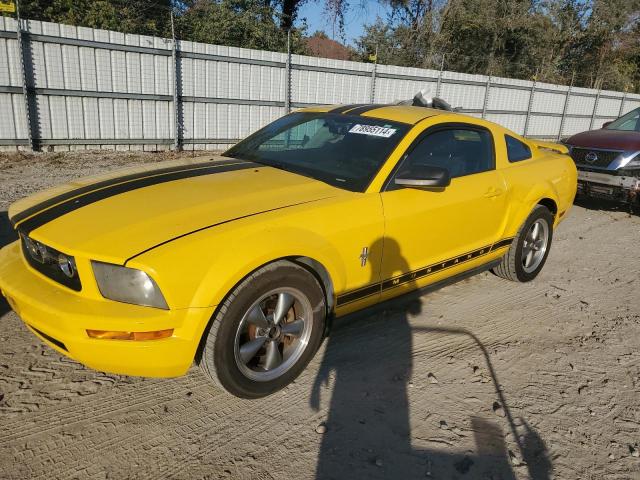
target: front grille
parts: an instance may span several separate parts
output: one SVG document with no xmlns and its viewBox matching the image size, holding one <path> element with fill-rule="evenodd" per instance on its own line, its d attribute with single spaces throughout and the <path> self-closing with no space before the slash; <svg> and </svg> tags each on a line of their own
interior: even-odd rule
<svg viewBox="0 0 640 480">
<path fill-rule="evenodd" d="M 31 239 L 21 233 L 20 237 L 22 246 L 23 254 L 30 266 L 42 274 L 55 281 L 75 291 L 80 291 L 82 287 L 75 265 L 75 261 L 73 257 L 65 255 L 58 251 L 41 243 Z M 70 276 L 64 273 L 59 261 L 61 256 L 69 260 L 73 266 Z"/>
<path fill-rule="evenodd" d="M 571 151 L 571 156 L 576 164 L 591 167 L 607 168 L 616 157 L 617 157 L 624 152 L 622 151 L 597 150 L 593 149 L 577 148 L 574 147 Z"/>
</svg>

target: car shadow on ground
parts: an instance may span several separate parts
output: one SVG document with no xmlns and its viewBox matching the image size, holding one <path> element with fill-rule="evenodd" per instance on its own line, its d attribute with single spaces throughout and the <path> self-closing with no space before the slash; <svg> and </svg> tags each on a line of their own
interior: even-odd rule
<svg viewBox="0 0 640 480">
<path fill-rule="evenodd" d="M 588 197 L 579 197 L 581 196 L 575 198 L 574 204 L 583 208 L 590 210 L 614 212 L 623 212 L 632 215 L 640 216 L 640 204 L 636 205 L 631 205 L 604 199 L 600 199 Z"/>
<path fill-rule="evenodd" d="M 15 241 L 18 237 L 9 220 L 8 213 L 5 211 L 0 211 L 0 248 L 1 248 Z M 5 298 L 0 295 L 0 317 L 11 310 Z"/>
<path fill-rule="evenodd" d="M 13 228 L 9 219 L 7 211 L 0 211 L 0 248 L 1 248 L 13 242 L 18 239 L 17 233 Z"/>
<path fill-rule="evenodd" d="M 310 403 L 313 410 L 319 410 L 321 393 L 331 394 L 326 426 L 317 461 L 316 478 L 320 480 L 350 478 L 453 478 L 516 479 L 512 465 L 521 463 L 533 480 L 549 480 L 552 474 L 552 466 L 544 442 L 523 418 L 514 419 L 486 349 L 480 340 L 469 330 L 436 326 L 411 327 L 409 319 L 422 312 L 421 290 L 349 316 L 335 323 L 330 334 L 322 362 L 311 392 Z M 413 448 L 409 416 L 409 386 L 414 368 L 424 370 L 428 365 L 413 364 L 422 357 L 413 351 L 412 340 L 417 335 L 435 335 L 446 344 L 448 336 L 465 337 L 482 354 L 495 391 L 495 404 L 502 408 L 511 433 L 517 444 L 517 452 L 508 451 L 500 424 L 478 415 L 469 415 L 475 443 L 473 452 L 448 453 L 444 445 L 442 450 Z M 412 411 L 424 415 L 430 404 L 427 398 L 416 398 L 422 390 L 411 390 Z M 440 429 L 450 429 L 445 420 L 440 420 Z M 387 238 L 384 248 L 387 255 L 390 246 Z M 331 382 L 332 390 L 321 388 Z M 398 249 L 394 241 L 390 247 Z M 424 378 L 426 370 L 418 376 Z M 441 284 L 431 290 L 445 286 Z"/>
</svg>

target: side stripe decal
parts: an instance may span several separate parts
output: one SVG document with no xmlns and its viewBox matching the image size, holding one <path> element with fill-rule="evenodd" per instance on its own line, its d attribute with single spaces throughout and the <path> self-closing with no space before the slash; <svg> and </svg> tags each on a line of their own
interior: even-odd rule
<svg viewBox="0 0 640 480">
<path fill-rule="evenodd" d="M 492 250 L 495 250 L 507 246 L 511 245 L 512 241 L 513 241 L 513 237 L 509 238 L 507 238 L 495 243 L 492 247 Z"/>
<path fill-rule="evenodd" d="M 357 290 L 349 292 L 345 294 L 338 296 L 337 301 L 337 306 L 341 306 L 348 303 L 367 297 L 380 292 L 381 287 L 381 283 L 375 283 Z"/>
<path fill-rule="evenodd" d="M 40 212 L 18 224 L 17 229 L 26 236 L 33 230 L 59 217 L 88 205 L 119 194 L 150 186 L 177 180 L 213 174 L 259 167 L 262 165 L 249 162 L 240 162 L 220 164 L 210 162 L 204 167 L 193 168 L 186 170 L 176 171 L 144 177 L 92 191 L 78 197 L 74 197 Z"/>
<path fill-rule="evenodd" d="M 18 223 L 33 215 L 57 204 L 90 192 L 117 184 L 137 179 L 180 171 L 196 169 L 213 165 L 211 161 L 190 165 L 182 165 L 135 173 L 119 177 L 109 179 L 93 184 L 71 190 L 50 198 L 23 211 L 19 212 L 10 219 L 14 226 Z M 216 165 L 238 164 L 239 160 L 229 160 L 225 161 L 217 162 Z"/>
<path fill-rule="evenodd" d="M 512 245 L 513 237 L 500 240 L 492 245 L 475 250 L 456 257 L 445 260 L 432 265 L 415 270 L 359 288 L 338 296 L 337 299 L 337 306 L 341 306 L 382 292 L 399 286 L 431 275 L 469 261 L 486 255 L 494 251 Z"/>
</svg>

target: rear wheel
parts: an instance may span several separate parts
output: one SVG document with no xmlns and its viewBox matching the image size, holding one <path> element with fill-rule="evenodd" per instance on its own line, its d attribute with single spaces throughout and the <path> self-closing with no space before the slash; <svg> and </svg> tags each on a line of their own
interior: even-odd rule
<svg viewBox="0 0 640 480">
<path fill-rule="evenodd" d="M 525 282 L 533 280 L 543 268 L 550 250 L 553 233 L 553 215 L 546 206 L 537 205 L 525 222 L 514 239 L 509 249 L 498 266 L 493 269 L 494 274 L 512 281 Z"/>
<path fill-rule="evenodd" d="M 239 397 L 254 398 L 265 396 L 282 388 L 295 379 L 307 365 L 315 353 L 322 339 L 326 312 L 324 293 L 316 278 L 303 267 L 287 261 L 277 261 L 259 269 L 238 285 L 229 295 L 218 310 L 204 344 L 201 361 L 202 369 L 226 390 Z"/>
</svg>

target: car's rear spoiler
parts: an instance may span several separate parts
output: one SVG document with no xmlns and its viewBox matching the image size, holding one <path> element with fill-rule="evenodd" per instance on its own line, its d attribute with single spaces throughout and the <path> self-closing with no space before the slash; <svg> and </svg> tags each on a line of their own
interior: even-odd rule
<svg viewBox="0 0 640 480">
<path fill-rule="evenodd" d="M 558 153 L 565 154 L 569 154 L 568 148 L 564 145 L 556 143 L 534 140 L 529 139 L 529 141 L 539 148 L 544 149 L 550 150 Z"/>
</svg>

